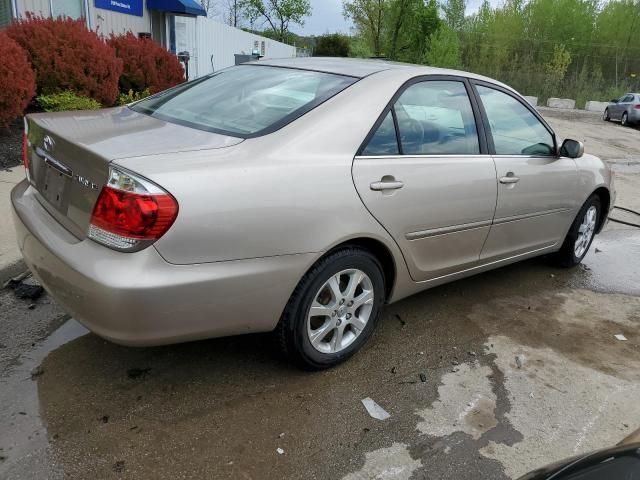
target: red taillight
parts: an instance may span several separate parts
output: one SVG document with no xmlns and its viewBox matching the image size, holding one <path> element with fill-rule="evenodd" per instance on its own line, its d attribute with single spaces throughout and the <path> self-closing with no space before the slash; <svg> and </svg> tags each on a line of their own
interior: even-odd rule
<svg viewBox="0 0 640 480">
<path fill-rule="evenodd" d="M 175 200 L 169 194 L 146 195 L 116 190 L 106 185 L 102 190 L 95 206 L 91 221 L 92 225 L 114 234 L 138 240 L 156 240 L 162 236 L 174 222 L 178 210 Z"/>
<path fill-rule="evenodd" d="M 23 160 L 24 168 L 28 171 L 29 167 L 28 150 L 28 143 L 26 130 L 23 136 Z"/>
<path fill-rule="evenodd" d="M 108 184 L 104 186 L 95 204 L 91 219 L 88 237 L 114 249 L 132 251 L 160 238 L 171 226 L 177 217 L 178 205 L 174 197 L 150 182 L 112 167 Z"/>
<path fill-rule="evenodd" d="M 638 104 L 633 107 L 636 109 L 640 109 L 640 104 Z"/>
</svg>

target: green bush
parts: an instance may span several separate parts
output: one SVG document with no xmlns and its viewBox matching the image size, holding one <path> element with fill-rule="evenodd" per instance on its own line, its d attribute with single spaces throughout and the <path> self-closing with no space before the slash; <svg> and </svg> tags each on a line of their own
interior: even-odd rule
<svg viewBox="0 0 640 480">
<path fill-rule="evenodd" d="M 348 36 L 335 33 L 337 34 L 327 34 L 322 36 L 317 39 L 316 46 L 314 50 L 314 56 L 325 57 L 348 57 L 350 54 L 350 40 Z"/>
<path fill-rule="evenodd" d="M 97 101 L 87 97 L 80 96 L 71 91 L 66 91 L 64 92 L 55 94 L 38 96 L 37 99 L 38 104 L 47 112 L 53 112 L 73 110 L 94 110 L 99 109 L 103 106 Z"/>
<path fill-rule="evenodd" d="M 117 104 L 121 106 L 144 99 L 150 95 L 150 90 L 147 88 L 140 92 L 134 92 L 131 88 L 126 94 L 124 93 L 119 94 L 118 100 Z"/>
</svg>

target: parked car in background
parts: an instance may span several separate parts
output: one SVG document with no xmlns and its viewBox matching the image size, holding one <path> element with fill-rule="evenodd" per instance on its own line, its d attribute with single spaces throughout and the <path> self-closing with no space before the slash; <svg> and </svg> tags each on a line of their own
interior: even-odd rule
<svg viewBox="0 0 640 480">
<path fill-rule="evenodd" d="M 623 126 L 634 125 L 640 123 L 640 93 L 627 93 L 618 99 L 612 99 L 604 112 L 603 117 L 604 121 L 619 120 Z"/>
<path fill-rule="evenodd" d="M 580 264 L 616 200 L 611 170 L 574 140 L 560 141 L 537 111 L 513 89 L 491 79 L 464 72 L 365 60 L 308 58 L 254 62 L 224 70 L 148 98 L 130 106 L 99 111 L 27 115 L 24 157 L 27 178 L 11 192 L 19 246 L 30 269 L 59 303 L 97 335 L 128 345 L 159 345 L 220 336 L 275 330 L 286 354 L 308 368 L 325 368 L 341 362 L 357 351 L 372 334 L 384 305 L 440 284 L 539 255 L 553 253 L 561 266 Z"/>
</svg>

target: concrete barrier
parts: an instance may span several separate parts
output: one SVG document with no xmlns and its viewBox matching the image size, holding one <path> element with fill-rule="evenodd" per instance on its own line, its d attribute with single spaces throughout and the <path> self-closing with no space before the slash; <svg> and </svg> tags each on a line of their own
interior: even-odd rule
<svg viewBox="0 0 640 480">
<path fill-rule="evenodd" d="M 538 105 L 538 97 L 532 96 L 524 96 L 524 99 L 531 105 L 535 107 Z"/>
<path fill-rule="evenodd" d="M 609 104 L 608 102 L 592 101 L 587 101 L 585 106 L 585 110 L 589 111 L 600 112 L 602 113 L 608 105 Z"/>
<path fill-rule="evenodd" d="M 551 108 L 570 109 L 575 109 L 575 100 L 571 99 L 549 98 L 547 104 L 547 106 Z"/>
</svg>

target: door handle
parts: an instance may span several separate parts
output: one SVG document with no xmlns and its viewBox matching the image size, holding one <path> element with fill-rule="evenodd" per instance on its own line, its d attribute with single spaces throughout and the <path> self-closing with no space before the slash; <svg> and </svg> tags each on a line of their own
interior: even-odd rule
<svg viewBox="0 0 640 480">
<path fill-rule="evenodd" d="M 519 182 L 520 178 L 516 176 L 513 172 L 508 172 L 506 176 L 501 177 L 499 180 L 501 184 L 514 184 Z"/>
<path fill-rule="evenodd" d="M 370 184 L 370 189 L 374 191 L 396 190 L 400 189 L 404 187 L 404 182 L 400 181 L 392 180 L 381 180 L 383 181 L 375 182 Z"/>
</svg>

